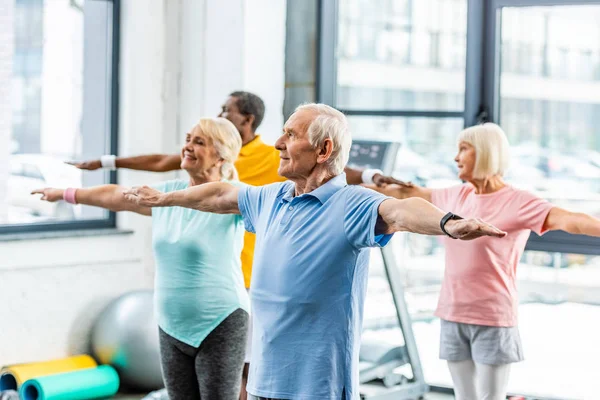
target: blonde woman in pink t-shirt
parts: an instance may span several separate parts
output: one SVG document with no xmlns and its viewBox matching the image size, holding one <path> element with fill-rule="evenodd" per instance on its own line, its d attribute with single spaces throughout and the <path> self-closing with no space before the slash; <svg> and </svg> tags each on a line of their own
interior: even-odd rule
<svg viewBox="0 0 600 400">
<path fill-rule="evenodd" d="M 447 360 L 458 400 L 496 400 L 505 399 L 511 363 L 524 360 L 517 324 L 517 310 L 518 304 L 516 270 L 531 230 L 539 234 L 554 230 L 562 230 L 570 233 L 600 236 L 600 220 L 585 214 L 566 211 L 526 191 L 517 189 L 506 183 L 503 178 L 509 163 L 509 143 L 503 130 L 497 124 L 487 123 L 466 129 L 458 135 L 458 152 L 455 158 L 458 168 L 458 177 L 467 183 L 443 189 L 432 189 L 411 185 L 390 185 L 379 191 L 398 198 L 420 197 L 429 201 L 441 209 L 465 217 L 483 219 L 509 234 L 504 240 L 496 240 L 486 237 L 467 242 L 445 237 L 446 267 L 436 314 L 441 320 L 440 358 Z"/>
</svg>

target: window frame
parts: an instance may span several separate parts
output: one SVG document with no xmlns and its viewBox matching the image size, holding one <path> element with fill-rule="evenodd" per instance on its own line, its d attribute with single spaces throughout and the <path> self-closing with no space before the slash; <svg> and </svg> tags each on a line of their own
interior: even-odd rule
<svg viewBox="0 0 600 400">
<path fill-rule="evenodd" d="M 479 84 L 483 93 L 482 104 L 488 115 L 489 121 L 498 121 L 500 113 L 500 78 L 501 70 L 500 66 L 501 50 L 501 16 L 502 8 L 507 7 L 563 6 L 586 5 L 600 5 L 600 0 L 487 0 L 481 19 L 485 24 L 486 29 L 482 34 L 484 44 L 482 71 L 488 71 L 488 73 L 482 73 L 482 80 Z M 600 255 L 600 238 L 571 234 L 561 231 L 553 231 L 540 236 L 532 232 L 526 246 L 526 250 L 539 251 L 554 253 L 569 253 L 591 255 Z M 469 5 L 474 1 L 469 0 Z"/>
<path fill-rule="evenodd" d="M 465 128 L 484 121 L 496 121 L 499 114 L 500 49 L 501 7 L 521 7 L 600 4 L 599 0 L 467 0 L 467 24 L 465 78 L 465 103 L 463 111 L 445 111 L 340 109 L 345 114 L 349 116 L 456 118 L 463 118 Z M 337 51 L 338 13 L 339 0 L 319 0 L 317 19 L 317 63 L 315 85 L 316 101 L 334 106 L 336 105 L 337 67 L 336 55 Z M 600 238 L 575 235 L 560 231 L 552 231 L 541 237 L 532 232 L 527 244 L 526 250 L 593 255 L 600 255 Z"/>
<path fill-rule="evenodd" d="M 110 103 L 106 106 L 110 113 L 110 118 L 109 125 L 110 133 L 105 139 L 110 139 L 110 154 L 118 155 L 118 147 L 119 95 L 119 66 L 120 44 L 120 0 L 92 0 L 95 1 L 103 1 L 108 3 L 112 3 L 112 15 L 110 20 L 111 36 L 110 43 L 112 47 L 110 57 L 111 57 L 110 68 L 110 82 L 106 82 L 106 87 L 110 87 Z M 109 210 L 108 217 L 100 219 L 92 219 L 34 223 L 0 225 L 0 239 L 5 235 L 10 235 L 18 233 L 30 233 L 58 231 L 102 229 L 103 228 L 116 228 L 116 213 Z M 108 175 L 108 184 L 117 184 L 117 176 L 116 171 L 110 171 Z"/>
</svg>

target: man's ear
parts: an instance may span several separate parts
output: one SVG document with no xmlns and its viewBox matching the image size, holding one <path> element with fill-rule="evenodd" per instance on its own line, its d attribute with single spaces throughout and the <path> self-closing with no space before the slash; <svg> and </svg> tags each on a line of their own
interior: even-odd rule
<svg viewBox="0 0 600 400">
<path fill-rule="evenodd" d="M 247 114 L 249 115 L 245 115 L 245 116 L 244 124 L 248 123 L 251 128 L 254 123 L 255 119 L 255 116 L 251 114 Z"/>
<path fill-rule="evenodd" d="M 332 153 L 333 149 L 333 142 L 330 138 L 326 138 L 322 144 L 318 149 L 317 158 L 317 162 L 319 163 L 323 163 L 327 161 L 330 157 Z"/>
</svg>

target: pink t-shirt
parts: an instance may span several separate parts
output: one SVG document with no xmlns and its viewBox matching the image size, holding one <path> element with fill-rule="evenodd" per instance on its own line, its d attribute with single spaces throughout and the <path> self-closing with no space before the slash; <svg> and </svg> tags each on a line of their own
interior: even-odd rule
<svg viewBox="0 0 600 400">
<path fill-rule="evenodd" d="M 516 326 L 518 301 L 516 279 L 516 269 L 531 231 L 542 234 L 543 224 L 553 204 L 541 199 L 526 191 L 520 190 L 508 185 L 493 193 L 487 194 L 475 194 L 475 189 L 470 183 L 443 189 L 433 189 L 432 194 L 432 203 L 444 211 L 449 211 L 466 218 L 479 218 L 507 232 L 507 236 L 501 239 L 497 238 L 485 237 L 470 241 L 455 240 L 448 237 L 444 238 L 446 253 L 445 273 L 437 309 L 435 315 L 445 320 L 463 323 L 491 326 Z"/>
</svg>

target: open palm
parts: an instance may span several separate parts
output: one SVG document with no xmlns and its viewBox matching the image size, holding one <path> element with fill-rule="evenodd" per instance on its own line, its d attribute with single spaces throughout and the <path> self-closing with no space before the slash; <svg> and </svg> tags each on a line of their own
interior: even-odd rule
<svg viewBox="0 0 600 400">
<path fill-rule="evenodd" d="M 494 226 L 479 219 L 465 219 L 449 221 L 448 222 L 445 227 L 446 231 L 455 238 L 462 240 L 472 240 L 484 236 L 489 236 L 501 238 L 506 236 L 506 232 L 499 229 Z"/>
</svg>

